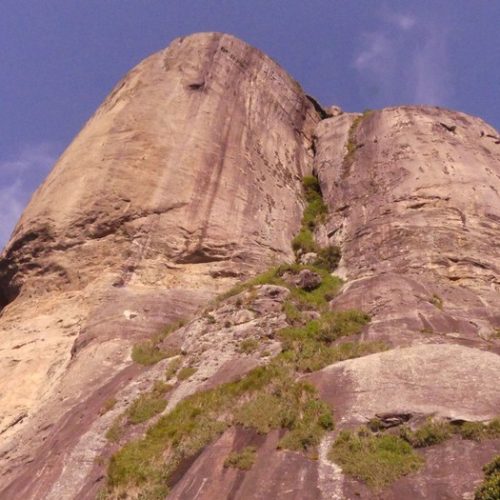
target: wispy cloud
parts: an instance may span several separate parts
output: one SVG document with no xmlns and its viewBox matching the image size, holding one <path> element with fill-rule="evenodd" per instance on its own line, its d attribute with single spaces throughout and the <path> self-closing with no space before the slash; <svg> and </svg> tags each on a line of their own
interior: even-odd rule
<svg viewBox="0 0 500 500">
<path fill-rule="evenodd" d="M 447 31 L 442 27 L 440 29 L 430 30 L 423 45 L 415 52 L 413 63 L 415 78 L 414 101 L 419 103 L 430 104 L 445 104 L 453 92 L 450 82 L 448 65 Z"/>
<path fill-rule="evenodd" d="M 404 13 L 386 12 L 381 14 L 379 26 L 374 30 L 363 34 L 359 48 L 353 59 L 353 67 L 357 70 L 360 83 L 369 100 L 375 100 L 374 104 L 381 106 L 400 103 L 445 104 L 452 96 L 448 67 L 448 29 L 441 23 L 438 27 L 433 20 L 424 20 L 414 15 Z"/>
<path fill-rule="evenodd" d="M 415 16 L 407 14 L 395 13 L 391 12 L 384 15 L 386 21 L 394 24 L 400 29 L 405 31 L 409 30 L 415 26 L 417 22 L 417 20 Z"/>
<path fill-rule="evenodd" d="M 32 193 L 49 172 L 57 157 L 57 151 L 55 146 L 47 143 L 25 146 L 16 156 L 1 160 L 0 161 L 0 250 L 4 246 Z"/>
</svg>

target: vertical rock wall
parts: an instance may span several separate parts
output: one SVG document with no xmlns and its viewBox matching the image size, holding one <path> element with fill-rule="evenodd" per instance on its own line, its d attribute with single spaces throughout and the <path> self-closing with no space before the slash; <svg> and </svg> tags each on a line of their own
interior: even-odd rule
<svg viewBox="0 0 500 500">
<path fill-rule="evenodd" d="M 118 375 L 129 365 L 130 343 L 173 319 L 189 314 L 243 277 L 255 273 L 275 262 L 293 258 L 289 242 L 299 227 L 302 212 L 301 177 L 312 170 L 312 132 L 320 117 L 297 83 L 266 55 L 227 34 L 207 33 L 174 40 L 168 48 L 144 60 L 120 82 L 66 150 L 24 212 L 0 260 L 0 440 L 2 461 L 13 464 L 17 456 L 26 461 L 25 446 L 32 450 L 50 433 L 46 426 Z"/>
</svg>

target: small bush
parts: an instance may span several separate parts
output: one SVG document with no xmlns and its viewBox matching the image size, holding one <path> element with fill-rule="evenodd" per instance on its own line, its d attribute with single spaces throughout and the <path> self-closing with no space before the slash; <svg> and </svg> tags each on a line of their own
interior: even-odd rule
<svg viewBox="0 0 500 500">
<path fill-rule="evenodd" d="M 318 337 L 320 341 L 331 342 L 343 336 L 348 336 L 360 333 L 363 327 L 370 322 L 370 316 L 362 311 L 355 309 L 350 309 L 352 310 L 341 311 L 324 314 L 321 320 L 320 328 Z"/>
<path fill-rule="evenodd" d="M 228 456 L 224 462 L 224 467 L 229 468 L 236 468 L 242 470 L 249 470 L 253 465 L 255 461 L 256 452 L 256 448 L 252 446 L 249 446 L 244 448 L 241 452 L 233 452 Z"/>
<path fill-rule="evenodd" d="M 121 416 L 116 418 L 113 422 L 111 426 L 107 431 L 105 435 L 106 439 L 107 439 L 112 442 L 115 443 L 119 442 L 123 434 L 124 430 L 122 424 L 122 418 Z"/>
<path fill-rule="evenodd" d="M 320 286 L 311 291 L 307 291 L 300 288 L 294 287 L 290 288 L 292 298 L 299 304 L 306 307 L 312 307 L 316 309 L 326 306 L 329 301 L 333 299 L 342 285 L 342 281 L 338 277 L 330 275 L 327 271 L 311 266 L 302 266 L 303 268 L 307 268 L 315 272 L 321 276 L 322 280 Z"/>
<path fill-rule="evenodd" d="M 444 442 L 452 436 L 452 430 L 450 425 L 448 422 L 434 421 L 430 420 L 413 432 L 408 427 L 403 427 L 400 432 L 400 436 L 412 446 L 415 448 L 420 448 L 430 446 Z"/>
<path fill-rule="evenodd" d="M 316 252 L 318 249 L 317 245 L 314 239 L 313 233 L 309 227 L 302 227 L 297 235 L 293 238 L 292 242 L 292 246 L 293 250 L 297 253 L 305 253 Z"/>
<path fill-rule="evenodd" d="M 305 176 L 303 179 L 303 187 L 306 204 L 303 213 L 300 232 L 292 239 L 292 247 L 296 254 L 301 253 L 318 252 L 319 248 L 314 239 L 313 231 L 319 223 L 323 221 L 328 211 L 328 209 L 323 199 L 318 179 L 314 176 Z"/>
<path fill-rule="evenodd" d="M 182 363 L 182 359 L 179 357 L 172 359 L 169 363 L 165 371 L 165 376 L 166 380 L 169 380 L 176 374 Z"/>
<path fill-rule="evenodd" d="M 113 409 L 117 402 L 116 398 L 112 397 L 105 401 L 99 413 L 101 416 Z"/>
<path fill-rule="evenodd" d="M 256 351 L 259 345 L 259 344 L 258 340 L 252 338 L 248 338 L 243 340 L 240 344 L 238 348 L 238 352 L 246 354 L 250 354 Z"/>
<path fill-rule="evenodd" d="M 483 470 L 485 474 L 485 478 L 482 484 L 477 489 L 475 493 L 475 500 L 496 500 L 500 499 L 500 455 L 497 455 L 491 462 L 483 467 Z"/>
<path fill-rule="evenodd" d="M 336 246 L 329 246 L 317 249 L 316 252 L 318 256 L 314 263 L 315 266 L 326 270 L 332 272 L 336 269 L 341 258 L 340 248 Z"/>
<path fill-rule="evenodd" d="M 480 441 L 486 437 L 487 437 L 487 426 L 480 422 L 465 422 L 455 428 L 458 433 L 463 439 L 468 440 Z"/>
<path fill-rule="evenodd" d="M 288 300 L 283 303 L 282 309 L 285 314 L 288 323 L 292 325 L 301 323 L 303 319 L 302 313 L 297 308 L 295 304 L 291 301 Z"/>
<path fill-rule="evenodd" d="M 382 342 L 346 342 L 331 346 L 316 341 L 306 340 L 307 341 L 297 342 L 291 346 L 287 344 L 287 349 L 283 352 L 282 356 L 288 361 L 294 364 L 298 372 L 309 373 L 320 370 L 325 367 L 337 362 L 364 356 L 378 352 L 384 351 L 388 348 L 386 344 Z"/>
<path fill-rule="evenodd" d="M 178 380 L 182 381 L 187 379 L 191 377 L 195 372 L 196 374 L 197 369 L 193 367 L 182 367 L 184 368 L 180 369 L 177 375 Z"/>
<path fill-rule="evenodd" d="M 143 341 L 133 346 L 131 358 L 134 362 L 147 366 L 155 364 L 164 359 L 176 355 L 177 352 L 161 350 L 160 344 L 168 335 L 181 327 L 185 324 L 185 320 L 178 320 L 165 327 L 151 338 L 151 339 Z"/>
<path fill-rule="evenodd" d="M 372 432 L 376 432 L 380 431 L 385 429 L 384 428 L 382 424 L 382 422 L 378 417 L 374 417 L 368 421 L 367 426 Z"/>
<path fill-rule="evenodd" d="M 150 340 L 147 340 L 133 346 L 132 353 L 132 360 L 139 364 L 146 365 L 146 366 L 155 364 L 169 356 L 168 353 L 160 349 L 160 347 Z"/>
<path fill-rule="evenodd" d="M 321 190 L 318 178 L 313 175 L 303 176 L 302 182 L 306 201 L 309 201 L 311 197 L 313 197 L 317 194 L 321 194 Z"/>
<path fill-rule="evenodd" d="M 495 418 L 486 425 L 486 431 L 487 437 L 491 438 L 495 438 L 500 437 L 500 418 Z"/>
<path fill-rule="evenodd" d="M 173 322 L 166 326 L 161 330 L 160 331 L 155 338 L 155 340 L 160 341 L 164 340 L 166 337 L 186 324 L 186 320 L 184 319 L 180 319 Z"/>
<path fill-rule="evenodd" d="M 161 382 L 156 382 L 152 390 L 148 393 L 142 395 L 137 398 L 128 409 L 126 413 L 128 422 L 132 424 L 138 424 L 148 420 L 154 416 L 160 413 L 165 409 L 167 402 L 164 397 L 165 393 L 172 387 Z"/>
<path fill-rule="evenodd" d="M 372 435 L 366 431 L 360 431 L 356 433 L 348 431 L 343 431 L 331 447 L 328 458 L 342 467 L 343 472 L 363 481 L 371 488 L 380 489 L 390 484 L 401 477 L 417 470 L 423 465 L 423 459 L 417 455 L 409 444 L 404 440 L 394 435 Z"/>
</svg>

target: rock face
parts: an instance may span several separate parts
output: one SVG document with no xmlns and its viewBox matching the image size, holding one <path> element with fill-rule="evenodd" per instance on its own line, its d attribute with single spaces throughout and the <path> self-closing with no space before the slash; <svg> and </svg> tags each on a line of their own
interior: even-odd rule
<svg viewBox="0 0 500 500">
<path fill-rule="evenodd" d="M 167 49 L 144 60 L 120 82 L 58 161 L 46 181 L 33 196 L 0 260 L 0 350 L 0 430 L 4 452 L 10 461 L 20 450 L 20 439 L 32 440 L 32 434 L 20 435 L 23 427 L 38 435 L 48 419 L 59 415 L 93 393 L 128 365 L 131 342 L 175 318 L 185 316 L 242 277 L 266 268 L 272 262 L 292 259 L 290 240 L 299 227 L 302 210 L 301 177 L 312 170 L 312 132 L 320 117 L 297 83 L 264 54 L 229 35 L 203 34 L 175 40 Z"/>
<path fill-rule="evenodd" d="M 282 309 L 289 292 L 284 286 L 264 285 L 219 302 L 210 314 L 194 312 L 241 279 L 252 276 L 273 264 L 294 260 L 290 242 L 299 229 L 302 212 L 301 177 L 315 171 L 329 214 L 314 235 L 321 244 L 339 244 L 343 253 L 338 273 L 346 283 L 330 304 L 334 310 L 357 308 L 369 313 L 373 321 L 361 333 L 361 340 L 385 342 L 390 350 L 336 363 L 306 376 L 334 411 L 337 429 L 352 428 L 382 414 L 485 422 L 499 415 L 500 329 L 500 149 L 497 132 L 477 118 L 436 107 L 400 107 L 360 114 L 345 113 L 335 106 L 325 110 L 303 92 L 297 83 L 265 55 L 227 34 L 200 34 L 176 40 L 165 50 L 143 61 L 116 87 L 60 159 L 23 214 L 0 260 L 0 498 L 94 498 L 102 484 L 105 463 L 114 449 L 103 435 L 143 389 L 162 377 L 170 362 L 166 359 L 146 370 L 130 361 L 130 345 L 174 319 L 193 314 L 195 318 L 166 341 L 196 374 L 177 384 L 168 395 L 168 412 L 187 396 L 242 376 L 256 366 L 265 364 L 282 349 L 275 332 L 287 324 Z M 373 492 L 328 460 L 327 451 L 336 434 L 330 432 L 319 446 L 317 460 L 296 452 L 276 449 L 280 436 L 277 430 L 264 436 L 233 426 L 180 469 L 170 490 L 170 498 L 373 498 Z M 498 440 L 480 443 L 456 440 L 424 451 L 428 464 L 417 474 L 404 477 L 379 494 L 379 498 L 468 498 L 482 476 L 481 467 L 500 447 Z M 255 466 L 247 472 L 224 468 L 226 455 L 249 444 L 257 447 Z M 322 278 L 303 270 L 303 289 L 315 290 Z M 117 402 L 110 412 L 100 411 L 111 396 Z M 461 466 L 439 468 L 450 456 Z"/>
</svg>

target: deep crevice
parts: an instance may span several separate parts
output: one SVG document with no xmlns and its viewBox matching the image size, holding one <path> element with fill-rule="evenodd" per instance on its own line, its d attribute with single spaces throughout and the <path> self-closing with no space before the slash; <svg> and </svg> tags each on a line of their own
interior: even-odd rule
<svg viewBox="0 0 500 500">
<path fill-rule="evenodd" d="M 322 120 L 332 117 L 332 115 L 327 112 L 319 103 L 319 102 L 315 100 L 312 96 L 306 94 L 306 98 L 312 103 L 315 109 L 320 116 Z"/>
</svg>

